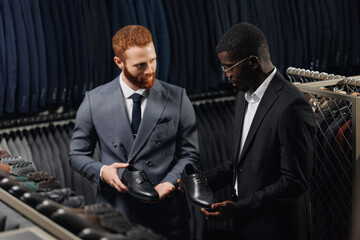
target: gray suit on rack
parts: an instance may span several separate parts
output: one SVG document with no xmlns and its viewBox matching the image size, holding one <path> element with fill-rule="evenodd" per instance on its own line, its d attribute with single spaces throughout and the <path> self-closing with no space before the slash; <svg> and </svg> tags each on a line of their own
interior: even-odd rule
<svg viewBox="0 0 360 240">
<path fill-rule="evenodd" d="M 182 224 L 187 224 L 186 202 L 182 193 L 176 191 L 173 197 L 167 197 L 154 204 L 145 204 L 126 193 L 120 193 L 103 182 L 100 177 L 100 169 L 105 165 L 109 165 L 116 162 L 129 163 L 138 169 L 145 171 L 150 181 L 156 185 L 163 182 L 169 182 L 176 186 L 181 173 L 185 165 L 189 163 L 194 163 L 199 159 L 195 114 L 191 103 L 186 95 L 185 90 L 176 86 L 168 84 L 156 79 L 154 85 L 149 91 L 147 102 L 137 136 L 134 139 L 127 114 L 122 91 L 118 78 L 87 93 L 78 111 L 73 136 L 70 143 L 70 163 L 73 168 L 98 186 L 97 201 L 110 203 L 129 217 L 131 221 L 156 229 L 163 228 L 173 229 Z M 101 151 L 101 158 L 100 162 L 93 160 L 93 154 L 98 140 Z M 118 175 L 121 178 L 124 169 L 119 169 Z"/>
</svg>

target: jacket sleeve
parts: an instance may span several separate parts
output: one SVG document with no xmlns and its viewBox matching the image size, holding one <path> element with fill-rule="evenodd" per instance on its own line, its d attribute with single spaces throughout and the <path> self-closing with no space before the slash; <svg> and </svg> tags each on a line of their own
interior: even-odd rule
<svg viewBox="0 0 360 240">
<path fill-rule="evenodd" d="M 93 159 L 92 155 L 93 156 L 97 140 L 97 134 L 93 125 L 91 113 L 89 93 L 87 92 L 82 103 L 79 108 L 77 112 L 75 125 L 72 137 L 70 143 L 69 163 L 72 168 L 92 182 L 93 184 L 97 185 L 101 183 L 100 176 L 100 170 L 103 164 Z"/>
</svg>

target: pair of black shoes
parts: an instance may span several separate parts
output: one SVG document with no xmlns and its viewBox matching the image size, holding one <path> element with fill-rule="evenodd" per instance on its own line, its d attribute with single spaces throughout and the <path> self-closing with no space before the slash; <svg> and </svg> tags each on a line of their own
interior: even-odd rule
<svg viewBox="0 0 360 240">
<path fill-rule="evenodd" d="M 159 200 L 159 196 L 153 185 L 149 180 L 144 171 L 141 171 L 130 165 L 124 170 L 121 181 L 127 187 L 128 191 L 129 194 L 141 200 L 152 202 L 157 201 Z"/>
<path fill-rule="evenodd" d="M 208 185 L 206 180 L 203 174 L 192 164 L 187 164 L 184 169 L 181 175 L 180 183 L 180 187 L 182 191 L 184 191 L 189 201 L 195 205 L 208 210 L 212 210 L 211 205 L 217 201 L 212 191 Z"/>
</svg>

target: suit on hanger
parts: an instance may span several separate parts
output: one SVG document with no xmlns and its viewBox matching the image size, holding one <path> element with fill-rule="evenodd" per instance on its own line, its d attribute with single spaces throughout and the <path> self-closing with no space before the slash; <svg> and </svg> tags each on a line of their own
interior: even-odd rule
<svg viewBox="0 0 360 240">
<path fill-rule="evenodd" d="M 210 185 L 215 189 L 226 185 L 233 175 L 233 187 L 237 178 L 238 197 L 234 200 L 238 214 L 235 220 L 234 226 L 239 235 L 239 239 L 265 239 L 282 240 L 309 239 L 309 203 L 307 191 L 313 164 L 313 148 L 314 116 L 309 104 L 300 91 L 290 83 L 283 78 L 281 74 L 277 72 L 267 88 L 259 105 L 240 155 L 239 152 L 242 133 L 242 129 L 247 102 L 242 91 L 238 92 L 235 108 L 234 143 L 234 161 L 228 161 L 217 167 L 206 172 L 206 176 Z"/>
<path fill-rule="evenodd" d="M 13 18 L 13 14 L 11 13 L 9 1 L 5 0 L 0 3 L 0 9 L 2 13 L 3 18 L 5 43 L 6 55 L 6 70 L 5 75 L 6 87 L 4 107 L 4 111 L 9 113 L 13 113 L 15 109 L 15 94 L 17 83 L 17 50 L 15 40 L 16 39 L 15 34 L 15 28 Z"/>
<path fill-rule="evenodd" d="M 21 54 L 22 61 L 18 61 L 17 66 L 17 77 L 16 100 L 16 109 L 20 112 L 27 113 L 29 109 L 30 89 L 30 67 L 28 63 L 29 59 L 29 47 L 27 41 L 26 30 L 23 16 L 22 16 L 20 4 L 18 0 L 10 0 L 9 2 L 10 8 L 12 12 L 15 30 L 15 41 L 18 55 Z"/>
<path fill-rule="evenodd" d="M 22 14 L 26 31 L 26 40 L 29 47 L 29 60 L 28 58 L 30 69 L 29 83 L 30 87 L 30 109 L 29 107 L 30 112 L 38 112 L 39 98 L 39 90 L 40 92 L 39 86 L 40 82 L 39 73 L 39 62 L 38 53 L 37 48 L 38 50 L 38 44 L 36 40 L 35 27 L 31 10 L 31 5 L 30 7 L 31 2 L 27 0 L 20 0 L 19 2 L 21 6 Z"/>
<path fill-rule="evenodd" d="M 7 67 L 6 60 L 6 48 L 5 43 L 4 28 L 2 27 L 0 30 L 0 86 L 5 86 L 1 88 L 0 89 L 0 117 L 3 113 L 5 99 L 6 81 L 6 65 Z M 0 26 L 3 26 L 3 16 L 2 12 L 0 10 Z"/>
<path fill-rule="evenodd" d="M 97 202 L 107 202 L 128 216 L 131 221 L 154 229 L 156 231 L 166 232 L 188 224 L 187 206 L 184 196 L 180 191 L 175 191 L 173 196 L 169 196 L 154 204 L 147 204 L 125 193 L 119 193 L 100 179 L 100 169 L 105 165 L 109 165 L 116 162 L 129 163 L 138 169 L 145 171 L 150 181 L 156 185 L 163 182 L 169 182 L 177 187 L 177 181 L 185 165 L 189 163 L 196 163 L 199 157 L 198 152 L 198 142 L 194 111 L 184 89 L 166 83 L 156 79 L 153 87 L 148 90 L 147 102 L 136 138 L 133 137 L 118 76 L 113 81 L 87 92 L 83 102 L 78 110 L 73 134 L 70 144 L 70 165 L 82 175 L 98 186 L 97 197 Z M 101 162 L 95 161 L 92 157 L 97 141 L 101 150 Z M 124 170 L 119 168 L 118 173 L 120 180 Z"/>
<path fill-rule="evenodd" d="M 42 108 L 46 105 L 47 91 L 47 85 L 48 87 L 47 78 L 47 66 L 45 37 L 44 32 L 43 25 L 41 17 L 39 2 L 39 0 L 31 0 L 31 4 L 30 5 L 33 19 L 34 27 L 36 38 L 38 58 L 39 63 L 39 104 Z"/>
<path fill-rule="evenodd" d="M 54 28 L 56 28 L 51 17 L 49 3 L 49 1 L 39 1 L 40 8 L 43 26 L 43 30 L 45 42 L 45 49 L 47 62 L 46 66 L 47 70 L 47 86 L 46 99 L 46 103 L 57 103 L 58 93 L 58 84 L 59 78 L 58 69 L 60 57 L 58 55 L 59 49 L 58 44 L 56 40 L 56 37 Z M 51 59 L 51 61 L 48 60 Z"/>
</svg>

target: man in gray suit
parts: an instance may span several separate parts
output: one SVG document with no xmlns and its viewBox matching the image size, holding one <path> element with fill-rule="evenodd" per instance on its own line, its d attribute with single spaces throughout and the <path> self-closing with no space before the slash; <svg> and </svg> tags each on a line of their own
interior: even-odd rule
<svg viewBox="0 0 360 240">
<path fill-rule="evenodd" d="M 150 31 L 146 27 L 131 25 L 123 28 L 117 32 L 113 38 L 113 46 L 115 54 L 114 61 L 123 72 L 117 78 L 110 82 L 87 92 L 82 104 L 78 109 L 74 131 L 70 144 L 70 163 L 73 168 L 85 177 L 98 186 L 97 193 L 97 202 L 107 202 L 128 216 L 131 221 L 151 228 L 155 231 L 162 234 L 170 239 L 189 239 L 188 212 L 185 198 L 183 193 L 176 191 L 177 181 L 185 165 L 189 163 L 196 163 L 199 157 L 195 113 L 184 89 L 155 79 L 156 67 L 156 54 Z M 146 173 L 159 195 L 160 200 L 155 203 L 146 203 L 131 196 L 127 193 L 127 189 L 120 180 L 124 170 L 129 164 Z M 138 111 L 133 109 L 132 93 L 141 94 L 141 122 L 137 132 L 132 128 L 133 112 Z M 92 158 L 97 141 L 102 154 L 100 161 L 96 161 Z"/>
</svg>

